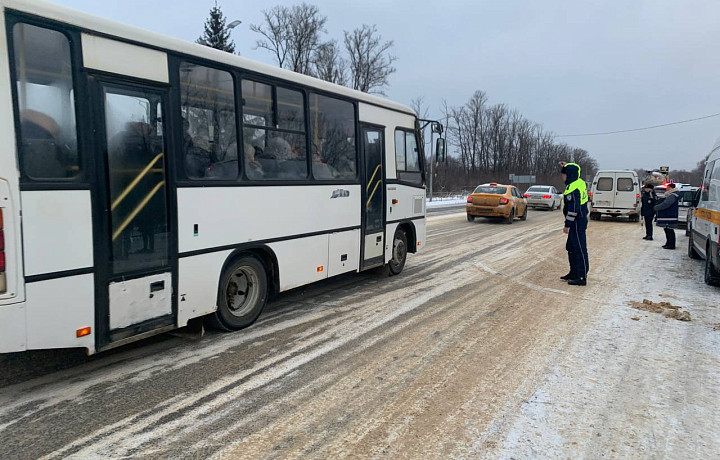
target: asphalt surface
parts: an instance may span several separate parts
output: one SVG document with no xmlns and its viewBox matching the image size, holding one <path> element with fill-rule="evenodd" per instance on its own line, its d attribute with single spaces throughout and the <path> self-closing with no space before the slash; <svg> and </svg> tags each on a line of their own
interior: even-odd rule
<svg viewBox="0 0 720 460">
<path fill-rule="evenodd" d="M 609 249 L 593 255 L 595 284 L 572 292 L 556 278 L 567 271 L 561 212 L 530 211 L 528 220 L 508 225 L 483 219 L 467 223 L 463 212 L 433 214 L 429 219 L 427 247 L 421 254 L 410 255 L 402 275 L 390 278 L 383 271 L 346 275 L 287 293 L 268 305 L 255 326 L 235 333 L 208 332 L 196 340 L 167 334 L 88 359 L 77 351 L 46 351 L 0 356 L 0 458 L 371 458 L 469 458 L 495 446 L 484 434 L 505 410 L 518 407 L 527 396 L 527 382 L 539 380 L 557 345 L 579 331 L 596 308 L 593 299 L 608 296 L 607 278 L 622 275 L 622 260 L 632 260 L 637 253 L 626 242 L 640 227 L 624 223 L 592 223 L 589 237 L 601 237 Z"/>
</svg>

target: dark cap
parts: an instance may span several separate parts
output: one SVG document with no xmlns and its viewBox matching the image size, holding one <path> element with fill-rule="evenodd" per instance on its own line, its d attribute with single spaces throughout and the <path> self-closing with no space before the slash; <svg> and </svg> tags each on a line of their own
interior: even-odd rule
<svg viewBox="0 0 720 460">
<path fill-rule="evenodd" d="M 643 187 L 644 188 L 654 189 L 654 186 L 653 185 L 648 183 L 649 184 L 644 184 Z"/>
</svg>

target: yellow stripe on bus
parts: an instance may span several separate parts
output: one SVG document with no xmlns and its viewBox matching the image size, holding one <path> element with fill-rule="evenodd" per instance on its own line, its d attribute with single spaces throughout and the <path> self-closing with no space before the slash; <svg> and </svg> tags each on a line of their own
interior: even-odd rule
<svg viewBox="0 0 720 460">
<path fill-rule="evenodd" d="M 693 211 L 694 216 L 700 219 L 708 221 L 716 225 L 720 225 L 720 211 L 716 211 L 703 208 L 699 208 Z"/>
</svg>

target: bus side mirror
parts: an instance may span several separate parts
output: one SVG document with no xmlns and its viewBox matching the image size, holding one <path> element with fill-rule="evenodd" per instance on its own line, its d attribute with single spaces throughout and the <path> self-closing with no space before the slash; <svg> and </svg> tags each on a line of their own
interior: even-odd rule
<svg viewBox="0 0 720 460">
<path fill-rule="evenodd" d="M 446 142 L 444 138 L 438 138 L 436 141 L 436 162 L 443 162 L 443 163 L 447 161 Z"/>
</svg>

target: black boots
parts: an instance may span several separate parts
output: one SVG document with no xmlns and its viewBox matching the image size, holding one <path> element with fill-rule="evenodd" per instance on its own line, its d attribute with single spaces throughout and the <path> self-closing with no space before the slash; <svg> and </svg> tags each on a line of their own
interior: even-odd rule
<svg viewBox="0 0 720 460">
<path fill-rule="evenodd" d="M 568 281 L 568 280 L 572 279 L 572 274 L 570 273 L 567 274 L 559 278 L 564 281 Z"/>
<path fill-rule="evenodd" d="M 579 278 L 577 279 L 572 279 L 568 280 L 568 285 L 579 286 L 584 286 L 588 283 L 587 282 L 585 278 Z"/>
</svg>

